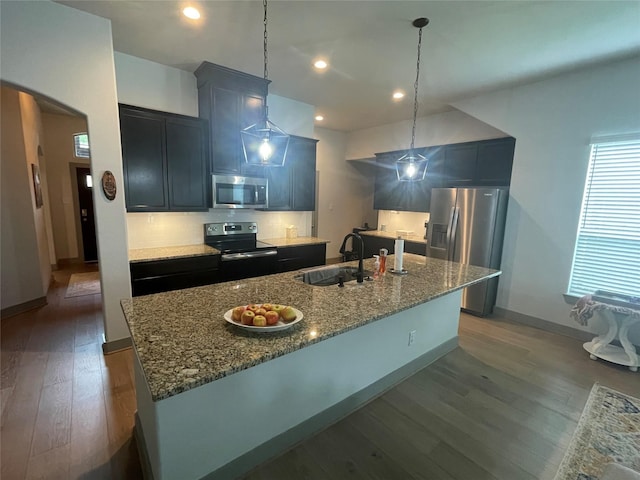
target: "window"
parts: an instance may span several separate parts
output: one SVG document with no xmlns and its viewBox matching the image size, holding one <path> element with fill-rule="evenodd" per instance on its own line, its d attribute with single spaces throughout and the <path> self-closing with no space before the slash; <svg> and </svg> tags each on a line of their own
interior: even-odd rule
<svg viewBox="0 0 640 480">
<path fill-rule="evenodd" d="M 569 289 L 569 294 L 580 296 L 602 290 L 635 297 L 640 296 L 640 137 L 605 143 L 594 143 L 592 147 L 579 225 Z"/>
<path fill-rule="evenodd" d="M 78 133 L 73 135 L 74 139 L 74 146 L 75 156 L 83 158 L 90 158 L 90 153 L 89 142 L 87 133 Z"/>
</svg>

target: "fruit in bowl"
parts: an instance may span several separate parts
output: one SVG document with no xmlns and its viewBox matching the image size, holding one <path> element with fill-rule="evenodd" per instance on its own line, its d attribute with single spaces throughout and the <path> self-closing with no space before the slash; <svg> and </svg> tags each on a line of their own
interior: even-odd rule
<svg viewBox="0 0 640 480">
<path fill-rule="evenodd" d="M 265 317 L 266 317 L 267 325 L 274 325 L 278 323 L 280 317 L 279 313 L 273 310 L 269 310 L 268 312 L 267 310 Z"/>
<path fill-rule="evenodd" d="M 253 324 L 254 326 L 263 327 L 267 325 L 267 320 L 265 316 L 263 315 L 255 315 L 253 319 Z"/>
<path fill-rule="evenodd" d="M 235 307 L 232 311 L 232 319 L 237 322 L 241 322 L 241 319 L 242 315 L 245 311 L 245 307 L 243 306 L 237 306 L 239 307 Z"/>
<path fill-rule="evenodd" d="M 285 307 L 280 311 L 280 315 L 284 322 L 289 323 L 295 320 L 297 315 L 293 308 L 290 306 L 286 306 L 288 307 Z"/>
<path fill-rule="evenodd" d="M 244 325 L 253 325 L 254 320 L 255 316 L 256 316 L 254 312 L 248 309 L 242 313 L 241 318 L 241 323 Z"/>
</svg>

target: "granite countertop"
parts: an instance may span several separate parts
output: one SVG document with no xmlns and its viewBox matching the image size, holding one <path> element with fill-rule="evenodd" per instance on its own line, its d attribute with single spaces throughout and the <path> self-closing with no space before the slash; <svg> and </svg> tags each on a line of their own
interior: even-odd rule
<svg viewBox="0 0 640 480">
<path fill-rule="evenodd" d="M 322 239 L 315 237 L 306 237 L 286 238 L 275 238 L 260 240 L 261 242 L 272 245 L 278 247 L 298 246 L 318 244 L 323 244 L 330 243 L 330 241 Z"/>
<path fill-rule="evenodd" d="M 194 245 L 177 246 L 165 247 L 160 247 L 136 249 L 131 249 L 128 251 L 129 261 L 132 263 L 186 257 L 213 255 L 220 254 L 219 250 L 204 244 L 198 244 Z"/>
<path fill-rule="evenodd" d="M 395 231 L 366 230 L 368 231 L 361 231 L 360 234 L 363 235 L 368 235 L 378 237 L 393 239 L 399 238 Z M 402 235 L 402 238 L 407 241 L 424 244 L 425 245 L 427 244 L 427 240 L 423 238 L 423 235 L 412 234 L 410 235 Z"/>
<path fill-rule="evenodd" d="M 376 280 L 359 284 L 349 281 L 343 289 L 336 286 L 321 287 L 307 285 L 295 278 L 300 272 L 290 272 L 120 300 L 131 333 L 133 344 L 142 366 L 153 400 L 158 401 L 229 375 L 431 300 L 488 278 L 499 275 L 499 271 L 413 255 L 405 253 L 404 266 L 410 273 L 401 276 L 388 273 Z M 295 306 L 304 314 L 304 319 L 283 332 L 253 333 L 227 323 L 222 315 L 234 306 L 266 302 Z M 364 268 L 373 269 L 373 259 L 367 259 Z M 344 264 L 356 266 L 357 261 Z M 393 254 L 388 261 L 393 264 Z"/>
</svg>

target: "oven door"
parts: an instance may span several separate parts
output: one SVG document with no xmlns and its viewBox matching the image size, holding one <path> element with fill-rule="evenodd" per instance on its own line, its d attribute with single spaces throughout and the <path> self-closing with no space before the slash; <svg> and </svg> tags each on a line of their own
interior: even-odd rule
<svg viewBox="0 0 640 480">
<path fill-rule="evenodd" d="M 266 249 L 247 252 L 235 253 L 223 253 L 221 257 L 220 270 L 225 281 L 230 281 L 276 273 L 277 265 L 277 249 Z"/>
<path fill-rule="evenodd" d="M 213 175 L 213 208 L 266 208 L 268 205 L 268 196 L 267 179 L 263 178 L 244 177 L 236 176 L 225 176 Z"/>
</svg>

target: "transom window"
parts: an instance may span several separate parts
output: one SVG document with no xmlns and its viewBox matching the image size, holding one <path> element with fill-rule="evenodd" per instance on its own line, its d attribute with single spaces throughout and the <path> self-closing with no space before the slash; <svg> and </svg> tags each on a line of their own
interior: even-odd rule
<svg viewBox="0 0 640 480">
<path fill-rule="evenodd" d="M 90 158 L 90 149 L 89 144 L 88 135 L 85 131 L 84 133 L 78 133 L 73 135 L 74 139 L 74 152 L 76 157 L 85 158 Z"/>
<path fill-rule="evenodd" d="M 640 297 L 640 135 L 629 138 L 593 144 L 592 147 L 582 206 L 569 289 L 569 294 L 580 296 L 593 293 L 598 290 L 636 297 Z"/>
</svg>

